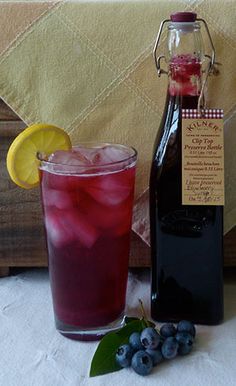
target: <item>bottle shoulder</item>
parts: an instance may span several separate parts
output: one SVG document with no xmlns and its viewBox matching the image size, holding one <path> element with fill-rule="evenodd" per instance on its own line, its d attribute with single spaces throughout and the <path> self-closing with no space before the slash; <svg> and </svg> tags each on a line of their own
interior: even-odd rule
<svg viewBox="0 0 236 386">
<path fill-rule="evenodd" d="M 180 115 L 173 112 L 172 114 L 168 113 L 167 115 L 163 117 L 156 139 L 154 147 L 153 158 L 152 162 L 154 167 L 157 167 L 169 164 L 174 164 L 173 163 L 178 156 L 178 154 L 181 150 L 181 122 Z"/>
<path fill-rule="evenodd" d="M 154 146 L 153 159 L 153 164 L 157 166 L 164 163 L 170 163 L 171 158 L 173 164 L 173 157 L 177 158 L 180 156 L 182 143 L 182 120 L 181 115 L 182 107 L 187 108 L 195 108 L 197 105 L 197 96 L 187 96 L 171 95 L 167 94 L 166 104 L 162 118 L 156 138 Z"/>
</svg>

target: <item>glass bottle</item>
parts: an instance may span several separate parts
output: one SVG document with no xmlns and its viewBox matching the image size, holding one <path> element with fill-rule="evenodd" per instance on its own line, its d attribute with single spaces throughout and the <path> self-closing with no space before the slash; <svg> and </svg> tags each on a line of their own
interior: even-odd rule
<svg viewBox="0 0 236 386">
<path fill-rule="evenodd" d="M 200 206 L 182 205 L 181 156 L 181 108 L 197 108 L 202 85 L 202 63 L 204 58 L 200 24 L 195 13 L 187 12 L 180 12 L 172 15 L 168 25 L 167 54 L 166 61 L 168 65 L 168 87 L 165 108 L 155 144 L 150 176 L 150 218 L 152 273 L 151 294 L 151 314 L 153 319 L 160 321 L 169 321 L 176 322 L 182 319 L 186 319 L 201 324 L 217 324 L 223 320 L 223 279 L 222 275 L 223 257 L 223 206 Z M 155 62 L 160 66 L 160 56 Z M 159 73 L 165 72 L 159 69 Z"/>
</svg>

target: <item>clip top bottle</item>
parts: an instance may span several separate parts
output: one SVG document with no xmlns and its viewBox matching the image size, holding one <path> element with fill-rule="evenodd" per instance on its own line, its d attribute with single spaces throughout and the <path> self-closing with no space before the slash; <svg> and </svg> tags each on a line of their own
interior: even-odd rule
<svg viewBox="0 0 236 386">
<path fill-rule="evenodd" d="M 155 61 L 159 77 L 163 73 L 168 74 L 168 85 L 166 103 L 161 123 L 155 143 L 150 176 L 150 218 L 152 271 L 151 286 L 151 312 L 153 319 L 160 321 L 169 321 L 176 322 L 182 319 L 187 319 L 199 324 L 217 324 L 222 321 L 223 315 L 223 221 L 223 207 L 209 205 L 182 205 L 182 109 L 201 109 L 204 102 L 204 88 L 208 75 L 214 72 L 215 56 L 214 47 L 205 21 L 197 18 L 197 14 L 190 12 L 179 12 L 172 15 L 170 19 L 164 21 L 161 25 L 154 49 Z M 168 32 L 166 48 L 167 55 L 156 56 L 162 29 L 168 22 Z M 205 55 L 201 33 L 201 23 L 206 29 L 212 49 L 212 55 Z M 207 69 L 203 80 L 203 62 L 209 60 Z M 168 68 L 166 72 L 160 67 L 164 58 Z"/>
</svg>

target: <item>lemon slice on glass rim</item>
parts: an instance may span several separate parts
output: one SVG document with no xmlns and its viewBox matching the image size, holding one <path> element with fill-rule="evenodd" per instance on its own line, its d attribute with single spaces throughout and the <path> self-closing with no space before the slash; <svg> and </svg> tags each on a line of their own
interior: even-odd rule
<svg viewBox="0 0 236 386">
<path fill-rule="evenodd" d="M 40 154 L 46 157 L 57 150 L 68 150 L 72 147 L 69 135 L 62 129 L 49 124 L 39 123 L 28 127 L 24 130 L 15 138 L 10 147 L 7 154 L 7 169 L 12 181 L 22 188 L 29 189 L 39 185 L 39 174 L 38 170 L 40 163 Z"/>
</svg>

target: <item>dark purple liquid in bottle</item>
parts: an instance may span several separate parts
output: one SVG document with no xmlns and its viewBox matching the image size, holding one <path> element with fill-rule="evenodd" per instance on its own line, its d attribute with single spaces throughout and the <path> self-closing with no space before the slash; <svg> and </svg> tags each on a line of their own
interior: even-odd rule
<svg viewBox="0 0 236 386">
<path fill-rule="evenodd" d="M 223 319 L 222 235 L 223 231 L 223 208 L 219 206 L 196 206 L 182 205 L 181 152 L 181 108 L 197 108 L 198 95 L 185 95 L 184 91 L 177 95 L 171 91 L 171 81 L 165 108 L 158 136 L 155 145 L 150 178 L 150 214 L 151 236 L 152 279 L 151 310 L 152 318 L 159 321 L 177 321 L 185 319 L 202 324 L 217 324 Z"/>
</svg>

